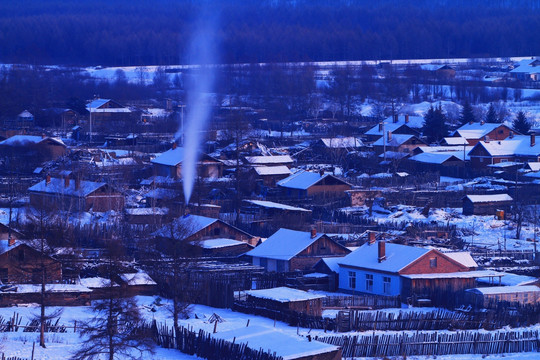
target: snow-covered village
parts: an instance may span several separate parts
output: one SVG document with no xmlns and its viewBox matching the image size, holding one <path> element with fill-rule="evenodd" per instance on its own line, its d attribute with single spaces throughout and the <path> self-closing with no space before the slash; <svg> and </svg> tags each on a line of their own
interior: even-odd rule
<svg viewBox="0 0 540 360">
<path fill-rule="evenodd" d="M 540 358 L 540 152 L 540 1 L 382 0 L 377 4 L 367 1 L 284 0 L 258 1 L 123 0 L 75 2 L 34 0 L 21 3 L 0 2 L 0 329 L 0 360 L 251 359 L 255 360 L 428 359 L 456 360 L 483 359 L 531 360 Z"/>
</svg>

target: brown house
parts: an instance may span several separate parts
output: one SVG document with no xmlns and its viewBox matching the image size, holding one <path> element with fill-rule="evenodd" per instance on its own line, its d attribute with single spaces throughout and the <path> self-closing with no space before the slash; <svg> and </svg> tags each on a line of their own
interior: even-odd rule
<svg viewBox="0 0 540 360">
<path fill-rule="evenodd" d="M 463 198 L 463 215 L 491 215 L 495 216 L 498 210 L 509 211 L 513 203 L 512 197 L 507 194 L 490 194 L 486 195 L 468 195 Z"/>
<path fill-rule="evenodd" d="M 475 168 L 481 168 L 496 164 L 500 164 L 506 162 L 535 162 L 540 161 L 540 143 L 536 143 L 536 136 L 533 132 L 530 136 L 512 136 L 507 139 L 499 141 L 486 140 L 478 142 L 469 153 L 471 166 Z"/>
<path fill-rule="evenodd" d="M 285 196 L 294 199 L 301 199 L 309 197 L 318 197 L 329 198 L 344 197 L 346 196 L 345 191 L 352 189 L 352 185 L 332 175 L 300 170 L 288 177 L 276 183 Z"/>
<path fill-rule="evenodd" d="M 292 311 L 314 316 L 322 316 L 322 299 L 326 296 L 311 294 L 305 291 L 295 289 L 286 287 L 278 287 L 276 288 L 257 290 L 250 290 L 245 292 L 247 303 L 256 306 L 279 311 Z"/>
<path fill-rule="evenodd" d="M 47 282 L 61 282 L 62 278 L 62 266 L 60 262 L 47 255 L 42 253 L 31 246 L 23 242 L 14 240 L 0 240 L 0 283 L 36 283 L 41 282 L 41 264 L 43 260 L 46 271 Z"/>
<path fill-rule="evenodd" d="M 174 142 L 172 149 L 169 150 L 161 154 L 151 161 L 156 176 L 169 177 L 173 179 L 178 179 L 182 178 L 182 164 L 185 155 L 184 148 L 178 147 Z M 204 178 L 218 178 L 222 176 L 223 172 L 223 162 L 220 161 L 204 153 L 197 164 L 199 175 Z"/>
<path fill-rule="evenodd" d="M 315 230 L 308 232 L 296 231 L 282 228 L 275 233 L 260 245 L 245 255 L 251 256 L 253 265 L 262 266 L 268 271 L 279 272 L 288 272 L 298 270 L 310 270 L 317 262 L 323 258 L 347 255 L 350 250 L 334 241 L 325 234 L 317 234 Z"/>
<path fill-rule="evenodd" d="M 32 171 L 43 162 L 57 159 L 67 154 L 68 149 L 61 139 L 43 136 L 21 135 L 15 135 L 5 140 L 0 142 L 0 157 L 5 158 L 7 164 L 16 164 L 18 171 Z"/>
<path fill-rule="evenodd" d="M 466 139 L 469 145 L 473 146 L 482 140 L 493 141 L 503 140 L 508 138 L 515 134 L 519 134 L 514 130 L 503 124 L 497 123 L 487 123 L 482 121 L 477 123 L 471 122 L 463 125 L 453 133 L 453 137 L 460 137 Z"/>
<path fill-rule="evenodd" d="M 210 239 L 225 238 L 244 242 L 254 246 L 258 239 L 247 233 L 221 220 L 197 215 L 186 215 L 176 219 L 171 223 L 164 226 L 152 234 L 154 237 L 164 239 L 172 239 L 172 237 L 191 243 Z"/>
<path fill-rule="evenodd" d="M 275 187 L 277 182 L 291 175 L 291 172 L 287 166 L 283 165 L 277 166 L 256 166 L 252 168 L 249 172 L 249 177 L 251 178 L 251 182 L 254 183 L 257 181 L 261 181 L 263 186 L 268 187 Z"/>
<path fill-rule="evenodd" d="M 385 152 L 402 153 L 409 154 L 413 152 L 413 150 L 420 146 L 427 146 L 427 144 L 414 135 L 410 135 L 394 134 L 390 132 L 387 132 L 384 137 L 382 137 L 378 140 L 373 143 L 373 148 L 377 154 L 381 154 Z"/>
<path fill-rule="evenodd" d="M 138 116 L 130 109 L 111 99 L 96 99 L 86 104 L 86 109 L 89 113 L 89 126 L 92 130 L 92 132 L 99 131 L 123 130 L 132 123 L 137 121 Z"/>
<path fill-rule="evenodd" d="M 77 178 L 75 179 L 70 179 L 70 175 L 66 175 L 63 179 L 59 178 L 52 178 L 49 176 L 44 180 L 33 186 L 28 189 L 30 196 L 30 203 L 34 208 L 54 210 L 52 209 L 59 209 L 77 211 L 87 211 L 91 209 L 98 212 L 103 212 L 112 210 L 121 211 L 124 207 L 124 196 L 110 186 L 105 183 L 81 180 Z"/>
</svg>

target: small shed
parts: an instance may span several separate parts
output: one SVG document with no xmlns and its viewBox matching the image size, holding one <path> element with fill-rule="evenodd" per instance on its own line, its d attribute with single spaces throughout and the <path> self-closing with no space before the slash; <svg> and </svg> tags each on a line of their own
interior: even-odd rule
<svg viewBox="0 0 540 360">
<path fill-rule="evenodd" d="M 276 288 L 257 290 L 252 290 L 246 291 L 247 298 L 247 302 L 257 306 L 263 307 L 269 309 L 281 311 L 293 311 L 316 316 L 322 316 L 322 299 L 326 296 L 313 294 L 304 291 L 286 287 L 278 287 Z"/>
<path fill-rule="evenodd" d="M 127 273 L 121 274 L 117 280 L 120 284 L 124 293 L 128 296 L 143 295 L 157 295 L 157 283 L 147 274 L 143 272 L 138 272 L 136 273 Z"/>
<path fill-rule="evenodd" d="M 202 254 L 206 256 L 230 256 L 235 257 L 243 254 L 253 249 L 253 246 L 245 242 L 232 239 L 222 238 L 213 238 L 215 239 L 202 240 L 194 242 L 193 244 L 202 248 Z"/>
<path fill-rule="evenodd" d="M 533 285 L 529 285 L 527 286 L 500 286 L 476 288 L 467 290 L 466 295 L 470 303 L 474 304 L 477 306 L 489 308 L 490 307 L 494 307 L 500 302 L 505 302 L 522 305 L 530 304 L 534 305 L 540 303 L 540 287 Z"/>
<path fill-rule="evenodd" d="M 468 195 L 463 198 L 463 215 L 496 215 L 497 210 L 504 210 L 506 213 L 510 208 L 514 199 L 510 195 L 506 194 L 495 194 L 491 195 Z"/>
</svg>

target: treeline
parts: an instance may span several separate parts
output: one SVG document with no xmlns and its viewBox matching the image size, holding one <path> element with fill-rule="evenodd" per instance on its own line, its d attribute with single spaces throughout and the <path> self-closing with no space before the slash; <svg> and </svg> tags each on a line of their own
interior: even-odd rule
<svg viewBox="0 0 540 360">
<path fill-rule="evenodd" d="M 23 2 L 0 2 L 0 61 L 10 63 L 96 65 L 178 64 L 187 62 L 186 52 L 195 26 L 206 18 L 198 16 L 204 10 L 219 14 L 218 30 L 213 41 L 220 45 L 219 61 L 227 63 L 377 59 L 516 56 L 540 53 L 540 44 L 536 38 L 540 23 L 536 10 L 540 7 L 540 1 L 479 0 L 475 1 L 454 0 L 416 1 L 395 0 L 371 1 L 331 1 L 323 0 L 305 1 L 239 1 L 142 0 L 135 2 L 124 0 L 111 1 L 95 0 L 76 2 L 31 0 Z"/>
</svg>

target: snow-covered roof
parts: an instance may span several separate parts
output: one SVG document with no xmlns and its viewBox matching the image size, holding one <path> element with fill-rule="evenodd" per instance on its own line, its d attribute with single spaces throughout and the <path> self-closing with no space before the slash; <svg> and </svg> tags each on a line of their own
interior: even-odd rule
<svg viewBox="0 0 540 360">
<path fill-rule="evenodd" d="M 492 131 L 500 127 L 505 125 L 498 123 L 475 122 L 473 123 L 467 123 L 463 125 L 453 133 L 456 134 L 463 138 L 468 139 L 479 139 L 483 137 Z"/>
<path fill-rule="evenodd" d="M 120 275 L 120 277 L 126 284 L 131 286 L 142 285 L 157 285 L 157 283 L 147 274 L 143 272 L 138 272 L 136 273 L 125 273 Z"/>
<path fill-rule="evenodd" d="M 321 138 L 322 143 L 327 147 L 330 148 L 355 148 L 363 146 L 363 142 L 358 138 L 354 137 L 346 137 L 342 138 Z"/>
<path fill-rule="evenodd" d="M 277 166 L 257 166 L 253 167 L 254 171 L 259 175 L 261 176 L 274 175 L 290 175 L 291 173 L 290 169 L 286 166 L 284 165 L 281 165 Z"/>
<path fill-rule="evenodd" d="M 460 157 L 452 152 L 426 152 L 415 155 L 409 158 L 410 160 L 423 163 L 434 164 L 442 164 L 447 161 L 459 161 L 459 160 L 463 161 L 463 151 L 460 152 L 461 156 Z"/>
<path fill-rule="evenodd" d="M 255 200 L 244 200 L 244 201 L 261 207 L 278 209 L 285 210 L 296 211 L 307 212 L 311 212 L 311 210 L 309 210 L 302 208 L 292 206 L 269 201 Z"/>
<path fill-rule="evenodd" d="M 114 282 L 111 283 L 111 280 L 105 278 L 99 277 L 91 277 L 89 278 L 81 278 L 80 280 L 80 284 L 85 287 L 92 289 L 93 288 L 107 288 L 112 286 L 113 287 L 118 287 L 119 285 Z"/>
<path fill-rule="evenodd" d="M 166 215 L 169 213 L 169 209 L 167 208 L 152 207 L 150 208 L 129 208 L 125 209 L 126 214 L 134 216 L 143 215 Z"/>
<path fill-rule="evenodd" d="M 237 246 L 247 244 L 244 242 L 240 241 L 231 239 L 223 238 L 219 238 L 215 239 L 204 240 L 198 241 L 193 243 L 205 249 L 213 249 L 229 247 L 233 246 Z"/>
<path fill-rule="evenodd" d="M 152 160 L 150 162 L 157 164 L 171 166 L 175 166 L 179 164 L 183 161 L 185 152 L 183 147 L 176 147 L 175 149 L 171 149 L 161 154 Z"/>
<path fill-rule="evenodd" d="M 95 99 L 86 105 L 86 108 L 88 109 L 92 108 L 93 109 L 99 108 L 111 100 L 109 99 Z"/>
<path fill-rule="evenodd" d="M 253 165 L 261 165 L 282 164 L 291 164 L 293 163 L 293 159 L 288 155 L 276 155 L 274 156 L 249 156 L 245 158 L 247 162 Z"/>
<path fill-rule="evenodd" d="M 510 273 L 503 272 L 504 275 L 499 278 L 501 279 L 483 278 L 479 278 L 477 282 L 482 283 L 492 284 L 494 283 L 506 286 L 518 286 L 528 285 L 538 281 L 538 278 L 530 276 L 521 275 Z"/>
<path fill-rule="evenodd" d="M 518 62 L 513 70 L 510 71 L 510 73 L 524 73 L 529 74 L 540 73 L 540 67 L 537 59 L 525 59 Z"/>
<path fill-rule="evenodd" d="M 92 290 L 82 285 L 74 284 L 46 284 L 46 291 L 55 293 L 68 292 L 77 292 L 82 293 L 80 292 L 87 293 L 92 292 Z M 12 284 L 16 289 L 16 293 L 41 293 L 41 285 L 37 284 Z"/>
<path fill-rule="evenodd" d="M 131 111 L 129 108 L 121 106 L 118 107 L 102 108 L 101 107 L 112 100 L 108 99 L 95 99 L 86 105 L 86 110 L 93 113 L 130 113 Z"/>
<path fill-rule="evenodd" d="M 336 351 L 339 347 L 316 341 L 309 341 L 306 337 L 294 336 L 274 328 L 250 325 L 250 326 L 227 331 L 219 331 L 212 336 L 231 342 L 248 344 L 248 348 L 268 350 L 285 360 L 297 359 L 320 356 L 323 354 Z"/>
<path fill-rule="evenodd" d="M 417 274 L 401 275 L 402 277 L 412 279 L 438 279 L 461 278 L 470 278 L 493 277 L 497 277 L 503 274 L 495 271 L 483 270 L 478 270 L 476 271 L 470 271 L 447 273 L 435 273 Z"/>
<path fill-rule="evenodd" d="M 431 250 L 422 248 L 403 245 L 390 243 L 385 243 L 385 249 L 386 259 L 380 263 L 378 260 L 378 243 L 371 244 L 367 243 L 343 258 L 339 264 L 345 266 L 364 268 L 374 270 L 396 273 L 429 252 Z"/>
<path fill-rule="evenodd" d="M 457 136 L 458 137 L 446 137 L 443 139 L 445 143 L 451 146 L 468 145 L 468 141 L 465 138 Z"/>
<path fill-rule="evenodd" d="M 25 110 L 19 114 L 18 117 L 23 118 L 32 118 L 34 117 L 33 114 L 32 114 L 27 110 Z"/>
<path fill-rule="evenodd" d="M 266 299 L 282 303 L 294 302 L 299 301 L 304 301 L 318 299 L 326 297 L 325 295 L 320 295 L 309 293 L 305 291 L 295 289 L 286 287 L 279 287 L 275 288 L 258 290 L 251 290 L 244 292 L 248 295 L 258 298 Z"/>
<path fill-rule="evenodd" d="M 43 141 L 47 140 L 51 140 L 61 145 L 65 146 L 64 142 L 58 138 L 46 137 L 30 135 L 15 135 L 0 142 L 0 145 L 12 146 L 16 145 L 20 145 L 37 144 Z"/>
<path fill-rule="evenodd" d="M 531 170 L 537 172 L 535 171 L 540 171 L 540 162 L 528 162 L 526 166 L 531 169 Z"/>
<path fill-rule="evenodd" d="M 339 263 L 342 261 L 343 257 L 331 257 L 327 258 L 323 258 L 322 261 L 327 265 L 330 270 L 336 273 L 339 273 Z"/>
<path fill-rule="evenodd" d="M 317 234 L 312 239 L 311 232 L 304 232 L 281 228 L 273 234 L 265 241 L 260 245 L 246 254 L 250 256 L 275 259 L 288 261 L 308 247 L 325 234 Z"/>
<path fill-rule="evenodd" d="M 386 133 L 385 135 L 373 143 L 374 146 L 384 146 L 386 141 L 386 146 L 391 147 L 399 146 L 403 144 L 409 140 L 416 137 L 414 135 L 404 134 L 392 134 L 390 140 L 388 140 L 388 134 Z"/>
<path fill-rule="evenodd" d="M 277 185 L 282 187 L 289 188 L 300 189 L 305 190 L 314 185 L 323 179 L 333 175 L 327 174 L 322 175 L 317 172 L 311 172 L 303 170 L 299 170 L 288 177 L 277 182 Z"/>
<path fill-rule="evenodd" d="M 540 288 L 536 286 L 532 285 L 527 285 L 523 286 L 504 286 L 484 287 L 467 290 L 473 292 L 480 293 L 484 295 L 503 294 L 513 293 L 534 292 L 540 293 Z"/>
<path fill-rule="evenodd" d="M 499 168 L 497 169 L 504 168 L 502 169 L 507 168 L 518 166 L 521 166 L 525 163 L 519 162 L 509 161 L 505 161 L 503 162 L 492 164 L 488 164 L 487 167 L 494 168 Z"/>
<path fill-rule="evenodd" d="M 466 198 L 468 198 L 471 202 L 476 203 L 498 202 L 504 202 L 513 201 L 513 199 L 510 195 L 506 194 L 490 194 L 486 195 L 467 195 Z"/>
<path fill-rule="evenodd" d="M 469 268 L 474 268 L 478 267 L 478 265 L 472 257 L 470 253 L 471 252 L 462 251 L 464 252 L 446 252 L 443 254 L 450 258 L 457 262 L 458 262 L 465 266 Z"/>
<path fill-rule="evenodd" d="M 164 226 L 160 229 L 153 233 L 154 236 L 158 236 L 168 238 L 171 236 L 171 225 L 175 236 L 188 237 L 200 231 L 218 221 L 218 219 L 206 217 L 205 216 L 189 214 L 176 219 L 170 224 Z"/>
<path fill-rule="evenodd" d="M 0 255 L 1 255 L 9 250 L 13 249 L 17 247 L 23 243 L 17 240 L 16 240 L 13 245 L 9 246 L 9 242 L 6 238 L 6 240 L 0 240 Z"/>
<path fill-rule="evenodd" d="M 526 156 L 536 156 L 540 155 L 540 142 L 537 142 L 531 147 L 529 136 L 521 135 L 517 135 L 512 138 L 498 141 L 481 141 L 474 147 L 480 146 L 484 147 L 489 154 L 493 156 L 509 156 L 513 155 Z"/>
<path fill-rule="evenodd" d="M 402 159 L 411 155 L 410 153 L 395 151 L 388 151 L 384 152 L 377 157 L 382 158 L 393 159 L 397 160 Z"/>
<path fill-rule="evenodd" d="M 34 185 L 27 190 L 30 192 L 35 192 L 52 194 L 56 194 L 79 197 L 84 197 L 89 195 L 104 186 L 107 184 L 103 182 L 95 182 L 91 181 L 81 180 L 78 188 L 76 190 L 76 181 L 73 179 L 70 180 L 68 186 L 65 186 L 65 182 L 64 179 L 56 178 L 51 178 L 49 183 L 47 184 L 46 179 Z"/>
<path fill-rule="evenodd" d="M 392 115 L 383 121 L 384 125 L 384 133 L 389 131 L 393 132 L 402 126 L 406 126 L 412 129 L 416 129 L 417 130 L 423 128 L 424 118 L 421 116 L 416 116 L 410 115 L 407 124 L 405 121 L 405 116 L 399 116 L 397 122 L 394 122 Z M 365 135 L 378 135 L 383 136 L 383 131 L 379 129 L 379 124 L 378 124 L 366 131 Z"/>
</svg>

